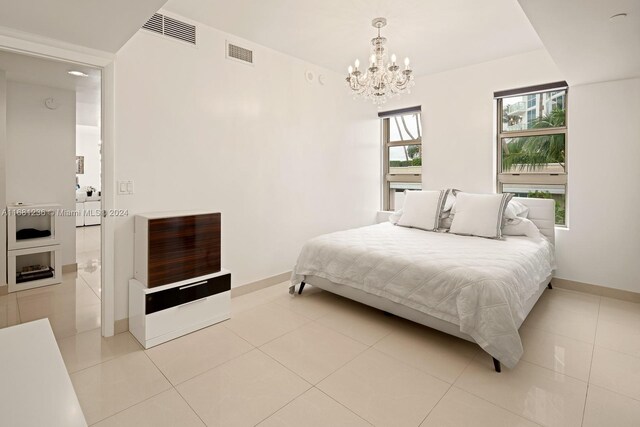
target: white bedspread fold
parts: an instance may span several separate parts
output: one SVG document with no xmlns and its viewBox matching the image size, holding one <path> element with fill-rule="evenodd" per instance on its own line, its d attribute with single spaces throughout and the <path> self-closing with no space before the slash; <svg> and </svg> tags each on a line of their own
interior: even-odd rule
<svg viewBox="0 0 640 427">
<path fill-rule="evenodd" d="M 395 226 L 389 223 L 375 225 L 323 235 L 309 240 L 302 249 L 292 276 L 292 284 L 298 284 L 308 275 L 322 277 L 340 285 L 350 286 L 404 305 L 443 320 L 459 325 L 460 331 L 473 337 L 482 348 L 508 367 L 514 367 L 524 352 L 517 329 L 525 317 L 525 302 L 538 291 L 540 283 L 550 275 L 555 266 L 553 245 L 547 239 L 509 236 L 501 240 L 496 240 L 425 231 Z"/>
</svg>

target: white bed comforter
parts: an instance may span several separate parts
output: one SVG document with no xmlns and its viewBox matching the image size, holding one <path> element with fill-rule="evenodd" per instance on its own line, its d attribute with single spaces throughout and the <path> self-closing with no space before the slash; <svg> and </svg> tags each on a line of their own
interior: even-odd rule
<svg viewBox="0 0 640 427">
<path fill-rule="evenodd" d="M 539 290 L 539 284 L 550 275 L 555 266 L 553 245 L 544 238 L 534 239 L 522 236 L 507 236 L 502 241 L 426 231 L 394 226 L 390 222 L 323 235 L 309 240 L 303 247 L 292 275 L 292 285 L 298 284 L 308 275 L 318 276 L 339 284 L 350 286 L 404 305 L 437 318 L 459 325 L 460 331 L 469 335 L 486 351 L 508 367 L 514 367 L 524 352 L 518 330 L 526 315 L 525 302 Z"/>
</svg>

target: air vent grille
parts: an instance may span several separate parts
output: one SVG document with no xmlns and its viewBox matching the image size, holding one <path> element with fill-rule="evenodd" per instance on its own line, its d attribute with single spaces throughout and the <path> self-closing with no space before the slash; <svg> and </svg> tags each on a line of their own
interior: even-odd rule
<svg viewBox="0 0 640 427">
<path fill-rule="evenodd" d="M 163 34 L 163 15 L 158 13 L 155 13 L 143 26 L 142 28 L 161 34 Z"/>
<path fill-rule="evenodd" d="M 196 44 L 196 26 L 178 20 L 158 13 L 155 13 L 143 26 L 142 28 L 154 32 L 176 39 L 182 40 L 191 44 Z"/>
<path fill-rule="evenodd" d="M 227 57 L 231 58 L 251 64 L 253 64 L 253 51 L 233 44 L 228 42 L 227 47 Z"/>
<path fill-rule="evenodd" d="M 185 41 L 189 43 L 196 44 L 196 27 L 178 20 L 165 16 L 164 19 L 164 34 L 170 37 L 176 38 Z"/>
</svg>

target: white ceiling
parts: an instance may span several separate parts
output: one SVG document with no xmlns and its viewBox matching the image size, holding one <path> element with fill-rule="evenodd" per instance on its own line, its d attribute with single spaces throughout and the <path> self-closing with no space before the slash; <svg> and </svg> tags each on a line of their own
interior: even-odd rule
<svg viewBox="0 0 640 427">
<path fill-rule="evenodd" d="M 395 52 L 399 59 L 409 56 L 416 75 L 422 75 L 482 62 L 542 48 L 541 42 L 516 0 L 331 0 L 311 1 L 289 0 L 234 0 L 169 0 L 163 9 L 305 60 L 339 72 L 346 72 L 348 65 L 358 58 L 364 63 L 370 55 L 370 39 L 376 34 L 370 20 L 379 16 L 387 17 L 388 24 L 381 33 L 388 39 L 389 54 Z"/>
<path fill-rule="evenodd" d="M 82 46 L 114 53 L 121 48 L 142 25 L 164 4 L 166 0 L 27 0 L 0 0 L 0 26 L 38 35 Z"/>
<path fill-rule="evenodd" d="M 640 0 L 518 0 L 543 42 L 547 50 L 570 84 L 577 84 L 612 80 L 640 76 Z M 618 23 L 610 22 L 609 17 L 618 13 L 627 13 L 628 17 Z"/>
<path fill-rule="evenodd" d="M 91 126 L 99 126 L 100 122 L 101 84 L 101 73 L 98 69 L 47 59 L 4 51 L 0 51 L 0 70 L 4 70 L 8 81 L 26 83 L 76 91 L 77 124 Z M 68 70 L 78 70 L 90 75 L 87 77 L 76 77 L 68 74 Z"/>
</svg>

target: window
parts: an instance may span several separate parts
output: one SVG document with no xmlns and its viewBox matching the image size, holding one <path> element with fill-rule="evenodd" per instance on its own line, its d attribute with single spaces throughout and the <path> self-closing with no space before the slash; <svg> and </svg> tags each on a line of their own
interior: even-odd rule
<svg viewBox="0 0 640 427">
<path fill-rule="evenodd" d="M 494 93 L 497 103 L 498 131 L 497 140 L 497 179 L 498 191 L 512 193 L 520 197 L 553 198 L 556 203 L 556 225 L 566 225 L 567 163 L 566 149 L 567 145 L 567 83 L 563 81 L 555 83 Z"/>
<path fill-rule="evenodd" d="M 382 121 L 382 139 L 383 177 L 382 184 L 383 204 L 382 209 L 393 211 L 402 207 L 403 203 L 405 190 L 422 190 L 422 131 L 420 106 L 412 108 L 379 113 Z"/>
</svg>

